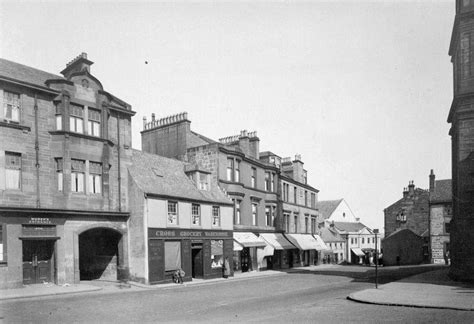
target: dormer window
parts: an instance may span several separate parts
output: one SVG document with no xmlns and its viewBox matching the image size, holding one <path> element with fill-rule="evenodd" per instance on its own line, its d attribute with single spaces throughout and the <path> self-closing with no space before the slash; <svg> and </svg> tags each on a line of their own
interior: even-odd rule
<svg viewBox="0 0 474 324">
<path fill-rule="evenodd" d="M 209 174 L 198 172 L 198 188 L 201 190 L 208 190 L 210 189 L 209 180 Z"/>
</svg>

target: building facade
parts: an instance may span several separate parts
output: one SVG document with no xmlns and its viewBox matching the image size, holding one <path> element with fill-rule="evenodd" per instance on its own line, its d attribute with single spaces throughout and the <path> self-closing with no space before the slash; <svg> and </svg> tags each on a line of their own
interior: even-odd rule
<svg viewBox="0 0 474 324">
<path fill-rule="evenodd" d="M 384 257 L 385 260 L 395 260 L 397 256 L 401 258 L 402 250 L 409 249 L 413 257 L 402 260 L 402 264 L 408 264 L 407 259 L 411 262 L 420 263 L 445 263 L 450 247 L 450 231 L 452 212 L 451 179 L 440 180 L 436 180 L 432 169 L 429 176 L 429 190 L 415 188 L 413 181 L 410 181 L 408 187 L 404 189 L 402 199 L 393 204 L 384 210 L 385 218 L 385 226 L 386 238 L 390 237 L 390 240 L 384 239 L 383 243 Z M 403 240 L 414 235 L 419 237 L 416 242 L 422 241 L 421 251 L 416 250 L 420 247 L 419 243 L 408 245 Z M 409 235 L 405 233 L 402 235 L 391 235 L 402 230 L 407 230 L 412 231 L 413 235 Z M 399 252 L 395 246 L 399 246 Z M 395 255 L 390 255 L 390 253 L 395 253 Z M 423 256 L 420 260 L 419 255 Z M 393 265 L 397 262 L 393 261 Z"/>
<path fill-rule="evenodd" d="M 294 159 L 287 157 L 282 159 L 278 156 L 270 152 L 262 152 L 261 159 L 269 163 L 275 162 L 280 169 L 280 179 L 281 223 L 279 229 L 283 231 L 285 236 L 297 249 L 287 250 L 280 255 L 279 259 L 281 267 L 306 266 L 319 264 L 322 259 L 324 251 L 329 251 L 318 234 L 318 223 L 322 221 L 316 206 L 318 199 L 319 190 L 309 185 L 307 181 L 307 170 L 304 169 L 304 164 L 300 155 L 295 155 Z"/>
<path fill-rule="evenodd" d="M 456 13 L 449 52 L 453 66 L 454 94 L 448 117 L 448 123 L 451 123 L 450 135 L 452 140 L 452 182 L 453 202 L 453 215 L 451 223 L 451 233 L 450 252 L 451 262 L 450 275 L 456 280 L 474 280 L 474 233 L 472 229 L 474 225 L 474 88 L 474 62 L 472 58 L 474 54 L 474 2 L 470 0 L 456 0 Z"/>
<path fill-rule="evenodd" d="M 384 210 L 385 234 L 386 239 L 382 241 L 384 256 L 384 262 L 387 260 L 395 260 L 403 254 L 417 256 L 422 255 L 421 262 L 418 257 L 409 258 L 410 262 L 423 263 L 429 263 L 430 259 L 429 254 L 429 198 L 430 194 L 428 190 L 416 188 L 413 181 L 410 181 L 408 187 L 404 188 L 402 198 Z M 406 246 L 404 240 L 406 235 L 399 235 L 393 236 L 392 234 L 402 230 L 409 230 L 414 234 L 409 237 L 414 235 L 418 237 L 417 242 L 422 241 L 421 251 L 418 251 L 420 244 L 413 244 Z M 402 260 L 403 264 L 407 264 L 407 260 Z M 405 249 L 411 249 L 407 253 Z M 401 240 L 397 242 L 397 238 Z"/>
<path fill-rule="evenodd" d="M 234 248 L 233 265 L 234 271 L 248 271 L 265 269 L 273 267 L 272 257 L 274 250 L 257 234 L 262 233 L 274 233 L 278 225 L 278 167 L 273 164 L 262 162 L 259 158 L 259 139 L 255 132 L 243 131 L 238 135 L 221 138 L 218 142 L 191 131 L 187 113 L 172 116 L 155 120 L 154 114 L 150 122 L 144 121 L 144 129 L 142 133 L 142 150 L 147 152 L 185 161 L 202 167 L 210 171 L 211 179 L 231 197 L 234 207 L 233 228 L 234 232 L 233 236 L 237 243 Z"/>
<path fill-rule="evenodd" d="M 173 273 L 180 268 L 185 271 L 185 281 L 195 278 L 205 279 L 222 277 L 225 259 L 231 264 L 233 253 L 233 205 L 231 200 L 220 190 L 215 182 L 210 181 L 210 171 L 180 161 L 133 150 L 132 163 L 129 167 L 130 218 L 129 231 L 131 245 L 130 250 L 130 279 L 148 284 L 172 282 Z"/>
<path fill-rule="evenodd" d="M 436 180 L 432 169 L 431 171 L 429 191 L 430 195 L 429 206 L 430 204 L 429 211 L 430 215 L 429 220 L 430 252 L 430 259 L 431 263 L 448 263 L 450 247 L 450 230 L 452 215 L 452 183 L 450 179 L 444 180 Z"/>
<path fill-rule="evenodd" d="M 377 243 L 372 229 L 360 222 L 360 218 L 356 217 L 346 201 L 343 199 L 319 201 L 317 206 L 322 216 L 323 221 L 319 226 L 323 228 L 328 228 L 336 233 L 344 239 L 344 252 L 342 253 L 343 259 L 338 259 L 338 262 L 346 261 L 347 263 L 361 264 L 372 258 L 376 248 L 379 253 L 381 249 L 380 241 L 382 233 L 377 236 Z"/>
<path fill-rule="evenodd" d="M 7 288 L 36 283 L 51 282 L 59 284 L 76 283 L 83 279 L 117 279 L 128 271 L 128 238 L 127 234 L 128 208 L 126 168 L 131 156 L 131 118 L 134 114 L 129 105 L 105 90 L 99 80 L 91 74 L 90 69 L 93 62 L 83 53 L 70 62 L 61 72 L 62 76 L 49 73 L 6 60 L 0 59 L 0 287 Z"/>
</svg>

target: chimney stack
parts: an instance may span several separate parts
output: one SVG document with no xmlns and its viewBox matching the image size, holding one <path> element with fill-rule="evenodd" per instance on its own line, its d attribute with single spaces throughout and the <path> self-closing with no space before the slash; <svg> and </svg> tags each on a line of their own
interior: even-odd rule
<svg viewBox="0 0 474 324">
<path fill-rule="evenodd" d="M 435 175 L 433 170 L 432 168 L 429 176 L 429 190 L 430 192 L 434 192 L 435 188 Z"/>
<path fill-rule="evenodd" d="M 87 55 L 87 53 L 83 52 L 68 63 L 67 62 L 66 67 L 61 73 L 65 78 L 69 80 L 72 74 L 74 73 L 86 71 L 90 73 L 90 67 L 93 63 L 92 61 L 88 60 Z"/>
<path fill-rule="evenodd" d="M 413 197 L 411 196 L 414 196 L 414 191 L 415 187 L 414 182 L 412 179 L 410 182 L 409 180 L 409 182 L 408 188 L 409 196 Z"/>
</svg>

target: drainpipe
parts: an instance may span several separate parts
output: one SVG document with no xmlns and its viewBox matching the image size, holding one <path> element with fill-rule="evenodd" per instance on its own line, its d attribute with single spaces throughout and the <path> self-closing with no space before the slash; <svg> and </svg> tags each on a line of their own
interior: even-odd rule
<svg viewBox="0 0 474 324">
<path fill-rule="evenodd" d="M 121 148 L 120 139 L 120 117 L 118 113 L 117 114 L 117 144 L 118 172 L 118 190 L 119 200 L 118 198 L 119 205 L 119 209 L 120 213 L 122 211 L 121 202 L 121 156 L 120 152 Z"/>
<path fill-rule="evenodd" d="M 36 207 L 39 208 L 41 207 L 40 200 L 40 172 L 39 167 L 40 169 L 39 158 L 39 143 L 38 122 L 38 111 L 37 94 L 35 94 L 34 98 L 34 102 L 35 124 L 35 155 L 36 161 L 35 165 L 36 169 L 36 193 L 37 191 Z"/>
</svg>

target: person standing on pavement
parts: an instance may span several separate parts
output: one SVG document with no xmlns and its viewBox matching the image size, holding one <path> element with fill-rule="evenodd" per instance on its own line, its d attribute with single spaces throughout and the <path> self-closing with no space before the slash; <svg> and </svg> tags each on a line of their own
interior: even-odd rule
<svg viewBox="0 0 474 324">
<path fill-rule="evenodd" d="M 230 267 L 228 259 L 228 257 L 226 257 L 224 262 L 223 277 L 227 279 L 229 277 L 230 273 Z"/>
</svg>

